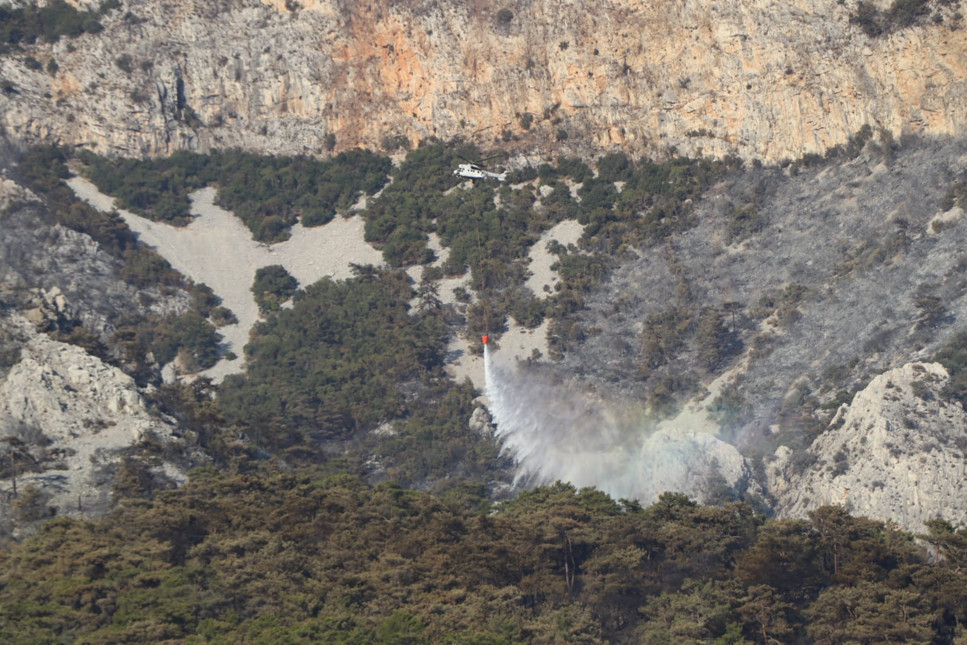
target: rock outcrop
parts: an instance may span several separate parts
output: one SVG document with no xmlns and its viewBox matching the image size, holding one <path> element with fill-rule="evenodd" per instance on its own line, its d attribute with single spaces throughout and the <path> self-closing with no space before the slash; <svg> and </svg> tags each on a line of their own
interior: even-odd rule
<svg viewBox="0 0 967 645">
<path fill-rule="evenodd" d="M 783 446 L 767 469 L 771 488 L 783 516 L 803 517 L 811 510 L 825 504 L 845 505 L 852 514 L 895 523 L 909 531 L 924 532 L 923 522 L 940 516 L 956 525 L 967 525 L 967 510 L 963 503 L 963 487 L 967 474 L 967 415 L 959 404 L 943 400 L 941 392 L 949 377 L 944 367 L 936 363 L 910 363 L 878 376 L 836 415 L 830 427 L 810 446 L 806 455 L 797 455 Z"/>
<path fill-rule="evenodd" d="M 16 486 L 22 494 L 31 488 L 41 493 L 52 512 L 71 515 L 103 512 L 109 506 L 119 460 L 126 455 L 153 453 L 151 468 L 154 479 L 176 483 L 186 480 L 187 462 L 177 464 L 159 455 L 185 454 L 185 447 L 175 424 L 150 412 L 132 378 L 75 346 L 58 342 L 34 330 L 32 325 L 22 318 L 11 316 L 0 321 L 25 339 L 19 359 L 0 382 L 0 426 L 2 433 L 5 477 L 0 482 L 0 495 L 12 499 Z"/>
<path fill-rule="evenodd" d="M 849 17 L 855 3 L 692 0 L 643 4 L 606 0 L 593 6 L 561 0 L 501 4 L 419 0 L 395 2 L 324 0 L 245 0 L 238 2 L 143 0 L 103 16 L 104 32 L 68 42 L 38 43 L 0 60 L 6 90 L 0 94 L 0 126 L 17 139 L 87 145 L 102 153 L 135 156 L 235 146 L 271 153 L 324 153 L 359 146 L 397 145 L 403 138 L 414 144 L 430 136 L 504 142 L 536 152 L 588 153 L 620 148 L 638 155 L 675 147 L 681 152 L 776 160 L 826 151 L 866 125 L 892 132 L 967 135 L 967 30 L 958 28 L 957 3 L 937 5 L 935 20 L 871 40 Z"/>
<path fill-rule="evenodd" d="M 5 210 L 13 204 L 17 202 L 25 203 L 34 202 L 38 202 L 39 198 L 29 190 L 0 173 L 0 211 Z"/>
<path fill-rule="evenodd" d="M 22 312 L 40 328 L 51 330 L 58 328 L 66 333 L 74 325 L 80 324 L 104 340 L 114 331 L 117 320 L 127 315 L 155 314 L 163 316 L 182 314 L 189 307 L 188 293 L 183 289 L 154 286 L 139 289 L 121 279 L 122 264 L 88 235 L 50 222 L 42 203 L 29 203 L 25 206 L 12 208 L 2 216 L 3 233 L 0 237 L 0 301 Z M 20 203 L 36 201 L 19 198 L 15 201 Z M 13 184 L 22 195 L 27 194 L 25 190 Z"/>
<path fill-rule="evenodd" d="M 731 499 L 738 495 L 758 492 L 758 487 L 752 483 L 752 473 L 747 461 L 734 446 L 707 432 L 699 430 L 686 430 L 666 428 L 653 433 L 645 442 L 640 453 L 638 478 L 642 490 L 650 492 L 648 496 L 639 497 L 640 501 L 651 503 L 664 491 L 683 493 L 701 503 L 716 503 Z"/>
</svg>

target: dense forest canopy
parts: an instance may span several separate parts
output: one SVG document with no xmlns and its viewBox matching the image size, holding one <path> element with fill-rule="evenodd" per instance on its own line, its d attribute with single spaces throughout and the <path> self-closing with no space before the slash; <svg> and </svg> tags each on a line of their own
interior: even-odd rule
<svg viewBox="0 0 967 645">
<path fill-rule="evenodd" d="M 563 484 L 531 490 L 502 505 L 491 506 L 481 487 L 462 486 L 436 498 L 387 483 L 371 487 L 352 477 L 273 472 L 271 465 L 248 474 L 218 473 L 211 467 L 197 471 L 183 489 L 159 493 L 153 500 L 126 497 L 109 516 L 96 521 L 54 519 L 34 537 L 0 553 L 0 638 L 8 642 L 123 642 L 546 643 L 640 642 L 791 643 L 960 642 L 967 617 L 967 535 L 938 520 L 921 542 L 884 524 L 850 516 L 839 507 L 821 507 L 806 520 L 768 520 L 740 502 L 706 508 L 670 493 L 648 508 Z"/>
<path fill-rule="evenodd" d="M 491 442 L 475 436 L 466 425 L 474 406 L 473 386 L 453 384 L 442 369 L 447 334 L 440 309 L 434 307 L 412 316 L 407 304 L 414 294 L 405 272 L 361 267 L 356 280 L 337 282 L 325 279 L 297 292 L 292 309 L 285 309 L 256 326 L 246 352 L 249 362 L 246 374 L 228 377 L 219 389 L 219 403 L 228 423 L 243 429 L 261 447 L 317 461 L 328 446 L 394 422 L 402 427 L 383 443 L 388 456 L 402 450 L 416 473 L 396 472 L 396 476 L 407 481 L 457 468 L 460 463 L 479 476 L 484 476 L 497 447 Z"/>
</svg>

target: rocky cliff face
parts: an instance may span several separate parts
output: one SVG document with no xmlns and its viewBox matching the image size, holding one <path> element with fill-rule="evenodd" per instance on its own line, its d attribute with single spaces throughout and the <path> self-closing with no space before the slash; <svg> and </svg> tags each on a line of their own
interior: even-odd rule
<svg viewBox="0 0 967 645">
<path fill-rule="evenodd" d="M 967 475 L 965 452 L 967 448 L 967 415 L 959 404 L 944 401 L 940 394 L 949 377 L 946 370 L 937 363 L 910 363 L 877 376 L 835 418 L 830 428 L 808 448 L 805 463 L 814 462 L 804 471 L 797 472 L 795 455 L 785 446 L 777 451 L 775 460 L 767 469 L 772 489 L 785 516 L 804 517 L 808 511 L 825 504 L 844 504 L 854 514 L 896 523 L 908 531 L 923 532 L 925 520 L 942 517 L 956 525 L 967 524 L 967 511 L 963 503 L 963 484 Z"/>
<path fill-rule="evenodd" d="M 188 294 L 180 289 L 147 288 L 140 291 L 119 278 L 120 262 L 107 253 L 89 236 L 56 224 L 49 224 L 44 221 L 42 204 L 31 202 L 26 207 L 13 209 L 2 216 L 3 234 L 0 238 L 0 301 L 21 311 L 39 328 L 68 330 L 72 325 L 79 324 L 105 338 L 113 332 L 116 321 L 126 313 L 141 314 L 148 312 L 164 315 L 181 313 L 188 308 Z M 23 201 L 16 191 L 9 191 L 18 200 Z M 4 194 L 0 189 L 0 201 Z"/>
<path fill-rule="evenodd" d="M 25 53 L 0 58 L 0 76 L 9 84 L 0 97 L 0 125 L 17 139 L 89 145 L 104 153 L 134 156 L 233 146 L 279 153 L 324 153 L 328 148 L 376 147 L 404 136 L 413 144 L 427 137 L 512 140 L 532 152 L 592 152 L 620 148 L 638 154 L 674 146 L 682 152 L 777 160 L 826 150 L 867 124 L 892 132 L 964 135 L 967 125 L 967 30 L 957 29 L 959 2 L 938 7 L 937 21 L 872 40 L 848 20 L 855 3 L 692 0 L 654 3 L 606 0 L 593 6 L 561 0 L 498 3 L 425 0 L 392 3 L 336 0 L 265 0 L 219 1 L 130 0 L 102 20 L 106 30 L 74 41 L 32 45 Z M 26 54 L 43 65 L 27 65 Z"/>
<path fill-rule="evenodd" d="M 123 456 L 154 454 L 146 474 L 161 482 L 181 483 L 186 479 L 187 463 L 176 464 L 169 457 L 184 448 L 175 424 L 149 412 L 133 379 L 75 346 L 55 341 L 38 332 L 24 319 L 14 315 L 0 320 L 6 333 L 15 333 L 23 341 L 19 359 L 0 382 L 0 420 L 8 463 L 3 464 L 4 477 L 0 481 L 0 495 L 21 500 L 21 506 L 2 504 L 3 513 L 19 509 L 22 520 L 39 519 L 38 515 L 57 513 L 70 515 L 103 512 L 109 506 L 119 462 Z M 32 490 L 34 510 L 24 515 L 22 505 L 26 492 Z"/>
<path fill-rule="evenodd" d="M 142 391 L 131 377 L 81 348 L 55 339 L 68 338 L 81 327 L 99 341 L 107 342 L 121 322 L 150 314 L 167 315 L 182 313 L 188 306 L 188 294 L 181 288 L 137 288 L 121 280 L 121 264 L 89 236 L 53 223 L 48 204 L 5 176 L 0 179 L 0 225 L 4 231 L 0 238 L 0 501 L 0 540 L 13 526 L 14 534 L 49 514 L 96 514 L 108 508 L 117 478 L 136 476 L 146 486 L 161 486 L 185 480 L 186 467 L 206 461 L 183 439 L 186 433 L 170 421 L 148 410 Z"/>
</svg>

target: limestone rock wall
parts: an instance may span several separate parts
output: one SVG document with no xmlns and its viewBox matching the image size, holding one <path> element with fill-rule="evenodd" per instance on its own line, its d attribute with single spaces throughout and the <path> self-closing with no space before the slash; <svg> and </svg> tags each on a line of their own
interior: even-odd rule
<svg viewBox="0 0 967 645">
<path fill-rule="evenodd" d="M 48 224 L 40 213 L 43 207 L 39 205 L 7 212 L 3 218 L 3 233 L 0 237 L 0 300 L 24 311 L 39 309 L 36 313 L 55 323 L 58 317 L 84 326 L 104 339 L 115 331 L 115 323 L 127 312 L 153 313 L 164 316 L 183 313 L 188 307 L 188 293 L 182 289 L 166 289 L 155 287 L 139 290 L 121 280 L 117 275 L 121 270 L 119 264 L 89 236 L 55 224 Z M 60 293 L 67 304 L 62 307 L 49 294 Z"/>
<path fill-rule="evenodd" d="M 963 503 L 963 487 L 967 477 L 967 416 L 959 403 L 947 403 L 938 395 L 949 379 L 947 371 L 938 363 L 911 363 L 876 376 L 834 420 L 831 428 L 821 435 L 808 449 L 812 464 L 803 472 L 797 472 L 791 451 L 780 447 L 775 461 L 767 467 L 771 490 L 778 500 L 777 507 L 784 516 L 803 517 L 810 510 L 825 504 L 843 504 L 852 514 L 895 523 L 909 531 L 924 532 L 923 522 L 939 516 L 957 525 L 967 524 L 967 511 Z"/>
<path fill-rule="evenodd" d="M 181 443 L 175 424 L 150 413 L 133 379 L 75 346 L 55 341 L 37 332 L 22 318 L 11 316 L 0 321 L 4 327 L 12 326 L 26 339 L 18 362 L 12 366 L 0 382 L 0 425 L 4 430 L 4 457 L 10 459 L 11 446 L 15 446 L 17 469 L 0 482 L 0 494 L 12 498 L 15 478 L 21 494 L 30 484 L 43 491 L 58 514 L 87 514 L 105 510 L 110 502 L 115 469 L 120 458 L 150 441 L 158 446 Z M 180 483 L 186 479 L 186 467 L 158 459 L 155 467 L 169 479 Z"/>
<path fill-rule="evenodd" d="M 104 19 L 105 31 L 0 58 L 0 77 L 12 85 L 0 95 L 0 126 L 18 139 L 89 145 L 100 152 L 127 155 L 165 154 L 180 149 L 240 146 L 265 152 L 325 154 L 329 148 L 379 147 L 386 137 L 405 137 L 413 144 L 429 136 L 469 138 L 486 144 L 500 138 L 535 153 L 592 153 L 616 148 L 640 155 L 674 146 L 681 152 L 776 160 L 823 152 L 867 124 L 893 133 L 965 134 L 967 106 L 967 29 L 950 29 L 962 2 L 942 7 L 941 21 L 870 40 L 848 19 L 855 2 L 700 0 L 647 3 L 605 0 L 593 6 L 568 0 L 485 1 L 419 0 L 396 2 L 329 0 L 130 0 Z M 44 66 L 36 71 L 25 64 L 27 54 Z M 46 69 L 51 58 L 58 64 L 54 74 Z"/>
</svg>

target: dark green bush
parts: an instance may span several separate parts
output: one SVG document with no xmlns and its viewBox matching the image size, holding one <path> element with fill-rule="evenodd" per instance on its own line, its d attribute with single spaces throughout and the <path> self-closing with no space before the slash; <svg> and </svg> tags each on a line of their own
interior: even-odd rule
<svg viewBox="0 0 967 645">
<path fill-rule="evenodd" d="M 0 7 L 0 51 L 6 51 L 24 44 L 31 44 L 40 39 L 50 42 L 56 42 L 62 37 L 77 37 L 84 33 L 99 33 L 103 28 L 97 17 L 121 6 L 119 0 L 109 0 L 103 3 L 97 12 L 80 11 L 64 0 L 50 0 L 42 6 L 30 4 L 24 7 Z"/>
<path fill-rule="evenodd" d="M 251 290 L 262 314 L 278 311 L 281 304 L 292 297 L 298 289 L 298 282 L 282 265 L 271 265 L 257 269 Z"/>
<path fill-rule="evenodd" d="M 589 166 L 582 160 L 576 157 L 563 157 L 558 159 L 557 164 L 557 172 L 558 176 L 565 176 L 570 178 L 577 183 L 582 183 L 587 179 L 593 177 L 593 172 Z"/>
<path fill-rule="evenodd" d="M 598 177 L 603 181 L 617 182 L 618 181 L 628 181 L 633 174 L 634 170 L 633 164 L 623 152 L 618 152 L 605 155 L 599 158 L 597 163 Z"/>
<path fill-rule="evenodd" d="M 229 309 L 223 306 L 216 306 L 210 313 L 210 319 L 216 327 L 221 327 L 227 325 L 239 323 L 235 314 Z"/>
<path fill-rule="evenodd" d="M 287 239 L 290 226 L 301 218 L 305 226 L 321 225 L 330 221 L 337 211 L 347 211 L 362 194 L 375 194 L 385 184 L 390 165 L 389 159 L 361 150 L 344 151 L 327 162 L 304 157 L 271 157 L 231 150 L 205 156 L 180 150 L 168 158 L 145 160 L 120 159 L 110 160 L 88 152 L 81 155 L 87 175 L 103 192 L 117 197 L 121 205 L 157 221 L 184 226 L 190 219 L 190 192 L 214 184 L 218 189 L 216 201 L 242 219 L 257 240 L 271 243 Z"/>
<path fill-rule="evenodd" d="M 197 312 L 190 311 L 181 316 L 160 322 L 152 348 L 159 365 L 163 365 L 171 361 L 180 353 L 185 367 L 190 373 L 211 367 L 217 363 L 219 356 L 219 344 L 221 337 L 210 322 Z"/>
</svg>

